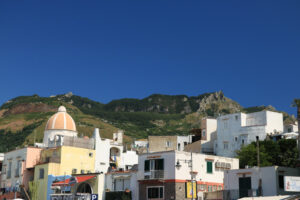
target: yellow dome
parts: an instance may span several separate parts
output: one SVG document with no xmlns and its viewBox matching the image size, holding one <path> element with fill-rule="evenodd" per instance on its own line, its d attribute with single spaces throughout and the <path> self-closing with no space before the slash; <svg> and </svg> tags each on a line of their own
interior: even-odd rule
<svg viewBox="0 0 300 200">
<path fill-rule="evenodd" d="M 52 116 L 47 122 L 45 130 L 67 130 L 76 131 L 76 126 L 74 121 L 72 117 L 66 112 L 66 108 L 64 106 L 60 106 L 57 113 Z"/>
</svg>

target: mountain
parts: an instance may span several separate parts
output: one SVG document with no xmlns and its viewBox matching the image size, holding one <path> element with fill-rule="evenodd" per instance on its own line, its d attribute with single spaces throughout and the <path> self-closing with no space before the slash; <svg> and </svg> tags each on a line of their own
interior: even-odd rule
<svg viewBox="0 0 300 200">
<path fill-rule="evenodd" d="M 69 93 L 65 94 L 47 97 L 41 97 L 37 95 L 27 96 L 20 96 L 10 100 L 0 107 L 0 151 L 6 151 L 29 144 L 42 141 L 44 128 L 49 117 L 55 113 L 60 105 L 64 105 L 67 109 L 68 113 L 73 117 L 76 123 L 79 135 L 91 136 L 94 128 L 96 127 L 100 128 L 101 137 L 112 138 L 112 133 L 119 129 L 124 129 L 126 137 L 125 138 L 126 142 L 130 142 L 135 138 L 144 138 L 150 135 L 184 135 L 194 128 L 200 128 L 200 121 L 202 117 L 209 116 L 216 117 L 222 114 L 234 113 L 239 111 L 248 112 L 264 110 L 276 110 L 270 106 L 261 106 L 249 108 L 244 108 L 239 104 L 224 95 L 222 91 L 207 93 L 197 96 L 190 97 L 186 95 L 170 95 L 154 94 L 142 99 L 124 99 L 114 100 L 106 104 L 95 101 Z M 296 120 L 284 112 L 285 120 Z"/>
</svg>

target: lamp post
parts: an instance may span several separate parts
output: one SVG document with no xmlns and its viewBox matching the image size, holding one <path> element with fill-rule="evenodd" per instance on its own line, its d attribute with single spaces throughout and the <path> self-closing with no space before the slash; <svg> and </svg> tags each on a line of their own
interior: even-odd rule
<svg viewBox="0 0 300 200">
<path fill-rule="evenodd" d="M 194 200 L 194 192 L 197 192 L 195 191 L 194 191 L 193 182 L 194 178 L 197 173 L 195 172 L 193 172 L 193 166 L 192 151 L 192 147 L 190 151 L 190 156 L 191 156 L 189 160 L 183 159 L 177 159 L 177 161 L 175 167 L 179 170 L 181 167 L 180 161 L 185 162 L 183 163 L 188 163 L 189 166 L 191 171 L 190 170 L 191 180 L 192 196 L 192 198 L 190 199 Z M 190 139 L 191 141 L 191 137 L 190 135 Z"/>
</svg>

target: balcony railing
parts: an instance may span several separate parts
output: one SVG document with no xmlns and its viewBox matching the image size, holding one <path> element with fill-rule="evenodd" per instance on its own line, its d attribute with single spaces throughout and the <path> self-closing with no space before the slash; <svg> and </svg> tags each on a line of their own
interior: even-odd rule
<svg viewBox="0 0 300 200">
<path fill-rule="evenodd" d="M 154 170 L 150 171 L 145 171 L 144 174 L 144 179 L 163 179 L 164 177 L 165 171 L 163 170 Z"/>
</svg>

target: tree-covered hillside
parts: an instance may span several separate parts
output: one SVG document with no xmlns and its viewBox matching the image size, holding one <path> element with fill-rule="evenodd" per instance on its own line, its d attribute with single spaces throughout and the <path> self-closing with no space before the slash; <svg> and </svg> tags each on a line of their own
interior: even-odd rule
<svg viewBox="0 0 300 200">
<path fill-rule="evenodd" d="M 41 97 L 37 95 L 27 96 L 20 96 L 10 100 L 0 107 L 0 151 L 8 150 L 28 144 L 33 144 L 34 141 L 38 142 L 42 141 L 44 128 L 49 117 L 56 112 L 58 107 L 63 104 L 66 107 L 68 112 L 75 120 L 79 134 L 84 135 L 91 136 L 94 128 L 96 127 L 100 128 L 101 136 L 111 138 L 113 133 L 118 129 L 125 130 L 126 140 L 128 142 L 135 138 L 145 138 L 149 135 L 184 135 L 194 128 L 200 128 L 200 120 L 207 116 L 216 117 L 223 114 L 233 113 L 241 111 L 248 112 L 266 110 L 276 110 L 270 106 L 261 106 L 249 108 L 244 108 L 236 102 L 226 97 L 220 90 L 219 92 L 207 93 L 200 95 L 191 97 L 184 95 L 167 95 L 155 94 L 143 99 L 124 99 L 114 100 L 106 104 L 98 102 L 82 97 L 70 93 L 48 97 Z M 296 120 L 284 112 L 285 120 L 295 121 Z M 19 136 L 16 141 L 12 138 Z"/>
</svg>

